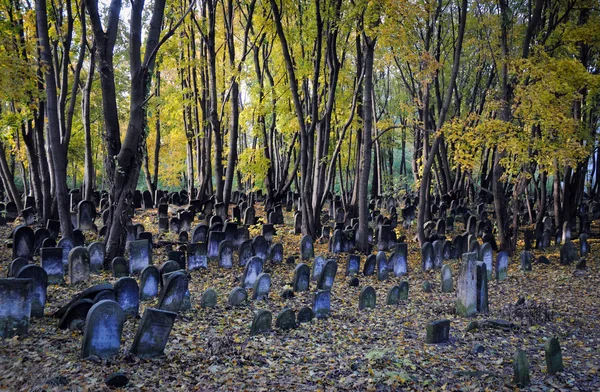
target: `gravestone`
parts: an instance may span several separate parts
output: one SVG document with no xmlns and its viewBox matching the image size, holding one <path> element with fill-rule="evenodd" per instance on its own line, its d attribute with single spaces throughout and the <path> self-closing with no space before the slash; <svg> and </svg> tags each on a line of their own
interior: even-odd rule
<svg viewBox="0 0 600 392">
<path fill-rule="evenodd" d="M 8 277 L 16 277 L 17 274 L 20 269 L 25 266 L 29 264 L 28 260 L 22 257 L 19 257 L 13 260 L 12 260 L 9 266 L 8 275 Z M 61 274 L 62 272 L 62 259 L 61 261 Z"/>
<path fill-rule="evenodd" d="M 273 262 L 277 264 L 278 264 L 282 263 L 283 259 L 283 246 L 281 243 L 277 243 L 272 245 L 269 253 L 269 259 Z"/>
<path fill-rule="evenodd" d="M 163 288 L 160 293 L 158 303 L 158 308 L 164 310 L 175 312 L 177 313 L 182 306 L 185 294 L 188 289 L 188 277 L 184 272 L 177 271 L 170 273 L 167 277 Z"/>
<path fill-rule="evenodd" d="M 69 255 L 71 251 L 75 246 L 73 241 L 69 238 L 61 238 L 57 244 L 57 247 L 62 248 L 63 252 L 63 256 L 62 259 L 65 270 L 69 267 L 68 266 Z"/>
<path fill-rule="evenodd" d="M 322 256 L 318 256 L 313 260 L 311 278 L 314 281 L 318 281 L 319 277 L 321 274 L 326 263 L 326 261 Z"/>
<path fill-rule="evenodd" d="M 232 242 L 228 240 L 224 240 L 219 245 L 219 267 L 229 269 L 233 267 L 233 260 L 234 246 Z"/>
<path fill-rule="evenodd" d="M 351 254 L 349 255 L 348 255 L 346 272 L 346 276 L 352 276 L 357 275 L 360 269 L 360 257 L 357 255 Z"/>
<path fill-rule="evenodd" d="M 205 243 L 191 243 L 187 245 L 187 266 L 189 271 L 197 270 L 202 268 L 206 269 L 208 266 L 207 248 Z"/>
<path fill-rule="evenodd" d="M 578 260 L 578 252 L 573 242 L 569 241 L 561 245 L 560 252 L 560 265 L 569 265 L 574 262 Z"/>
<path fill-rule="evenodd" d="M 78 203 L 77 212 L 77 225 L 80 230 L 92 230 L 94 222 L 96 215 L 96 208 L 93 202 L 87 200 L 83 200 Z"/>
<path fill-rule="evenodd" d="M 33 282 L 29 279 L 22 279 L 10 278 L 8 279 L 0 279 L 0 338 L 11 338 L 16 335 L 23 336 L 28 333 L 29 323 L 32 307 L 32 300 Z"/>
<path fill-rule="evenodd" d="M 85 282 L 89 280 L 90 274 L 90 263 L 89 254 L 87 248 L 81 246 L 73 248 L 69 254 L 68 260 L 70 285 L 75 285 L 81 282 Z"/>
<path fill-rule="evenodd" d="M 450 265 L 449 265 L 444 264 L 442 268 L 441 273 L 441 291 L 444 293 L 449 293 L 453 292 L 453 285 L 452 270 Z"/>
<path fill-rule="evenodd" d="M 526 356 L 525 352 L 519 349 L 518 349 L 515 355 L 513 366 L 514 375 L 513 378 L 513 383 L 517 385 L 520 388 L 525 388 L 530 384 L 529 363 Z"/>
<path fill-rule="evenodd" d="M 525 272 L 533 270 L 532 269 L 532 260 L 533 256 L 531 252 L 527 251 L 521 251 L 520 256 L 521 270 Z"/>
<path fill-rule="evenodd" d="M 139 295 L 139 300 L 144 300 L 158 296 L 158 291 L 160 276 L 159 269 L 155 266 L 151 265 L 143 269 L 140 274 Z"/>
<path fill-rule="evenodd" d="M 138 240 L 129 242 L 129 273 L 132 275 L 137 274 L 147 267 L 147 266 L 152 264 L 152 260 L 151 245 L 148 240 Z"/>
<path fill-rule="evenodd" d="M 378 251 L 386 251 L 393 247 L 395 241 L 392 236 L 392 226 L 383 224 L 380 228 L 378 234 Z"/>
<path fill-rule="evenodd" d="M 581 257 L 585 257 L 589 254 L 590 248 L 588 241 L 588 236 L 585 234 L 580 234 L 579 239 L 580 251 L 580 255 Z"/>
<path fill-rule="evenodd" d="M 252 240 L 252 244 L 255 256 L 259 257 L 264 261 L 266 261 L 268 257 L 269 245 L 266 239 L 262 236 L 257 236 Z"/>
<path fill-rule="evenodd" d="M 437 320 L 432 322 L 427 325 L 426 334 L 426 343 L 431 344 L 437 344 L 446 342 L 449 340 L 450 324 L 450 320 Z"/>
<path fill-rule="evenodd" d="M 297 319 L 298 323 L 302 323 L 309 322 L 314 318 L 314 313 L 310 307 L 306 306 L 301 308 L 298 312 Z"/>
<path fill-rule="evenodd" d="M 431 243 L 429 242 L 425 242 L 422 247 L 421 252 L 421 261 L 422 271 L 428 271 L 432 269 L 433 267 L 433 247 Z"/>
<path fill-rule="evenodd" d="M 317 290 L 331 290 L 334 282 L 337 271 L 338 266 L 336 261 L 332 259 L 329 259 L 324 266 L 322 271 L 318 278 L 317 285 Z"/>
<path fill-rule="evenodd" d="M 487 267 L 484 262 L 477 262 L 477 311 L 481 313 L 487 314 L 489 312 L 488 289 L 488 280 Z"/>
<path fill-rule="evenodd" d="M 554 337 L 547 339 L 544 347 L 545 353 L 545 357 L 547 368 L 547 374 L 553 375 L 564 370 L 561 348 L 558 339 Z"/>
<path fill-rule="evenodd" d="M 209 288 L 203 292 L 201 299 L 200 304 L 202 308 L 213 308 L 215 307 L 217 303 L 218 295 L 216 291 L 212 288 Z"/>
<path fill-rule="evenodd" d="M 312 310 L 314 315 L 317 319 L 328 318 L 330 315 L 331 292 L 326 290 L 317 290 L 313 295 L 313 306 Z"/>
<path fill-rule="evenodd" d="M 218 258 L 219 245 L 225 238 L 225 233 L 218 231 L 210 231 L 208 236 L 207 255 L 209 259 L 214 259 Z"/>
<path fill-rule="evenodd" d="M 108 300 L 102 300 L 95 304 L 89 311 L 87 315 L 84 330 L 81 355 L 82 359 L 86 359 L 92 356 L 96 356 L 100 358 L 109 358 L 117 355 L 120 349 L 121 337 L 125 319 L 125 315 L 121 307 L 117 302 Z"/>
<path fill-rule="evenodd" d="M 245 266 L 252 257 L 254 257 L 254 251 L 252 247 L 252 241 L 248 240 L 246 240 L 241 243 L 238 250 L 238 262 L 239 266 Z"/>
<path fill-rule="evenodd" d="M 245 267 L 244 272 L 242 276 L 242 282 L 243 288 L 247 289 L 253 287 L 256 280 L 258 276 L 262 273 L 263 265 L 263 260 L 259 257 L 252 257 Z"/>
<path fill-rule="evenodd" d="M 125 258 L 121 257 L 116 257 L 112 260 L 111 265 L 111 267 L 113 275 L 113 277 L 118 278 L 124 277 L 128 276 L 129 270 L 129 264 L 127 260 Z"/>
<path fill-rule="evenodd" d="M 374 309 L 376 306 L 376 294 L 374 288 L 370 286 L 365 286 L 361 291 L 359 297 L 359 310 L 362 310 L 368 308 Z"/>
<path fill-rule="evenodd" d="M 43 228 L 40 228 L 34 231 L 34 254 L 38 254 L 39 250 L 46 239 L 50 238 L 50 233 L 47 229 Z"/>
<path fill-rule="evenodd" d="M 207 226 L 203 224 L 198 224 L 194 229 L 192 233 L 192 238 L 191 242 L 195 243 L 206 242 L 208 238 L 208 226 Z"/>
<path fill-rule="evenodd" d="M 121 307 L 126 316 L 137 317 L 139 310 L 140 292 L 137 282 L 132 277 L 122 277 L 115 283 L 114 288 L 115 297 L 116 301 Z"/>
<path fill-rule="evenodd" d="M 388 267 L 385 252 L 381 251 L 379 251 L 376 256 L 376 262 L 377 276 L 379 281 L 383 281 L 387 280 L 388 276 Z"/>
<path fill-rule="evenodd" d="M 441 240 L 437 240 L 432 243 L 433 259 L 433 268 L 436 269 L 441 269 L 443 264 L 444 256 L 443 258 L 444 242 Z"/>
<path fill-rule="evenodd" d="M 104 244 L 101 242 L 93 242 L 87 247 L 90 260 L 90 272 L 96 272 L 102 269 L 104 264 L 105 252 Z"/>
<path fill-rule="evenodd" d="M 496 264 L 495 268 L 496 274 L 496 278 L 499 282 L 507 278 L 508 264 L 509 260 L 508 253 L 504 251 L 497 253 L 496 260 Z"/>
<path fill-rule="evenodd" d="M 486 265 L 488 280 L 492 279 L 493 259 L 492 247 L 489 243 L 485 243 L 480 247 L 479 254 L 479 260 L 484 262 Z"/>
<path fill-rule="evenodd" d="M 376 270 L 377 260 L 377 259 L 376 255 L 370 254 L 372 255 L 367 256 L 365 263 L 363 267 L 363 275 L 366 276 L 370 276 L 374 274 Z"/>
<path fill-rule="evenodd" d="M 46 298 L 48 282 L 48 276 L 44 269 L 36 265 L 26 265 L 19 270 L 15 276 L 18 279 L 29 279 L 32 281 L 31 290 L 31 317 L 38 317 L 40 318 L 44 316 L 44 310 L 46 302 Z"/>
<path fill-rule="evenodd" d="M 457 292 L 456 311 L 458 315 L 465 317 L 473 316 L 477 311 L 477 254 L 474 252 L 463 254 L 463 258 L 460 267 L 457 283 Z"/>
<path fill-rule="evenodd" d="M 270 274 L 266 273 L 262 273 L 257 276 L 253 286 L 252 300 L 259 301 L 267 298 L 270 290 L 271 284 L 271 278 Z"/>
<path fill-rule="evenodd" d="M 329 252 L 336 254 L 344 252 L 345 246 L 345 240 L 343 231 L 340 229 L 335 229 L 330 240 Z"/>
<path fill-rule="evenodd" d="M 294 271 L 293 286 L 293 292 L 299 292 L 308 291 L 310 284 L 310 269 L 305 263 L 301 263 L 296 266 Z"/>
<path fill-rule="evenodd" d="M 14 230 L 13 234 L 12 255 L 12 259 L 15 259 L 21 257 L 31 261 L 34 253 L 34 246 L 35 242 L 34 233 L 30 227 L 26 226 L 19 226 Z"/>
<path fill-rule="evenodd" d="M 244 288 L 240 287 L 235 287 L 230 293 L 228 297 L 228 304 L 231 306 L 240 306 L 244 304 L 247 300 L 248 297 L 247 292 Z"/>
<path fill-rule="evenodd" d="M 289 308 L 285 308 L 281 310 L 276 319 L 276 324 L 275 322 L 276 327 L 282 330 L 287 330 L 292 329 L 296 327 L 296 317 L 295 312 Z"/>
<path fill-rule="evenodd" d="M 407 273 L 407 243 L 400 243 L 395 246 L 393 253 L 390 256 L 390 262 L 393 266 L 394 276 L 399 277 Z"/>
<path fill-rule="evenodd" d="M 176 317 L 176 313 L 159 309 L 147 308 L 144 312 L 135 336 L 130 350 L 131 354 L 141 358 L 150 358 L 160 356 L 163 354 L 165 348 Z"/>
<path fill-rule="evenodd" d="M 391 287 L 389 291 L 388 292 L 387 299 L 386 301 L 387 305 L 396 305 L 399 303 L 400 299 L 400 286 L 396 285 L 392 287 Z"/>
<path fill-rule="evenodd" d="M 267 332 L 271 330 L 272 320 L 272 313 L 267 310 L 259 310 L 256 314 L 251 325 L 250 335 L 252 336 Z"/>
</svg>

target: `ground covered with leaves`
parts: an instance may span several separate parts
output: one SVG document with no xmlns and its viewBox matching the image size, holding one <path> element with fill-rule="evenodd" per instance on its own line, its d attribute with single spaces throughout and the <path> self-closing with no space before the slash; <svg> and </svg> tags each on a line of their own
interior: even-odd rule
<svg viewBox="0 0 600 392">
<path fill-rule="evenodd" d="M 117 281 L 107 272 L 94 275 L 88 284 L 76 286 L 49 286 L 45 318 L 32 320 L 28 336 L 4 340 L 0 345 L 0 388 L 10 390 L 105 390 L 104 378 L 119 370 L 130 378 L 126 390 L 399 390 L 497 390 L 512 389 L 513 359 L 517 349 L 525 350 L 531 367 L 531 390 L 600 390 L 600 324 L 599 225 L 595 221 L 590 238 L 591 254 L 585 271 L 575 271 L 575 265 L 560 266 L 558 248 L 552 247 L 544 251 L 533 251 L 536 256 L 546 255 L 552 264 L 534 263 L 532 272 L 521 273 L 517 254 L 510 259 L 508 278 L 501 282 L 491 281 L 489 285 L 490 314 L 467 319 L 454 314 L 455 293 L 441 293 L 440 271 L 424 273 L 420 269 L 420 251 L 417 242 L 409 242 L 409 275 L 380 282 L 376 276 L 359 276 L 360 286 L 351 288 L 345 273 L 347 255 L 339 255 L 339 267 L 332 293 L 331 318 L 300 324 L 297 329 L 282 331 L 274 329 L 271 333 L 250 337 L 250 326 L 255 311 L 265 308 L 273 312 L 273 319 L 285 306 L 297 310 L 312 303 L 312 292 L 297 293 L 293 299 L 283 299 L 280 294 L 292 283 L 295 264 L 264 265 L 271 272 L 272 284 L 269 299 L 234 308 L 227 305 L 228 292 L 239 284 L 242 267 L 222 271 L 214 263 L 206 270 L 192 272 L 190 278 L 192 309 L 178 315 L 163 357 L 143 361 L 127 353 L 140 320 L 130 318 L 125 323 L 120 355 L 110 360 L 98 361 L 80 360 L 82 333 L 57 329 L 58 320 L 49 316 L 79 292 L 93 284 Z M 547 375 L 543 347 L 547 337 L 559 338 L 566 370 L 554 376 Z M 437 319 L 451 320 L 450 343 L 431 345 L 425 343 L 426 324 Z M 284 256 L 299 255 L 300 236 L 293 234 L 290 216 L 286 216 L 287 226 L 278 226 L 274 241 L 284 244 Z M 410 283 L 409 299 L 396 306 L 386 306 L 388 289 L 404 280 Z M 480 328 L 465 333 L 469 322 L 503 318 L 517 326 L 508 330 Z M 377 309 L 358 310 L 359 292 L 366 285 L 374 286 L 377 296 Z M 212 286 L 220 295 L 215 309 L 200 308 L 201 293 Z M 151 210 L 138 215 L 134 221 L 157 233 L 156 211 Z M 0 254 L 4 261 L 0 273 L 6 275 L 11 256 L 10 249 L 3 245 Z M 154 263 L 166 262 L 166 249 L 154 248 Z M 157 298 L 140 304 L 140 316 L 146 307 L 157 307 Z M 327 255 L 327 244 L 316 244 L 315 255 Z M 157 236 L 154 240 L 176 240 L 173 233 Z M 449 261 L 456 282 L 458 260 Z M 0 227 L 0 236 L 5 239 L 12 230 Z M 431 282 L 431 292 L 424 292 L 423 281 Z M 413 239 L 414 234 L 398 228 L 399 233 Z M 95 235 L 87 232 L 88 242 Z"/>
</svg>

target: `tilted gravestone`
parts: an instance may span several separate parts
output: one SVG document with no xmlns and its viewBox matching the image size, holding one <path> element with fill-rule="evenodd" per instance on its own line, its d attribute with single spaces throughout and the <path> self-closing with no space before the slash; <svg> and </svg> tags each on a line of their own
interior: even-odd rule
<svg viewBox="0 0 600 392">
<path fill-rule="evenodd" d="M 353 254 L 349 254 L 351 255 L 348 255 L 346 272 L 346 276 L 353 276 L 358 274 L 360 269 L 360 256 Z"/>
<path fill-rule="evenodd" d="M 295 313 L 292 309 L 288 308 L 283 308 L 280 312 L 277 317 L 275 323 L 276 327 L 282 330 L 287 330 L 292 329 L 296 327 L 296 317 Z"/>
<path fill-rule="evenodd" d="M 30 227 L 26 226 L 19 226 L 14 230 L 13 235 L 12 255 L 12 259 L 15 259 L 21 257 L 31 261 L 34 253 L 34 246 L 35 240 L 33 231 Z"/>
<path fill-rule="evenodd" d="M 175 312 L 179 312 L 183 303 L 185 294 L 188 288 L 188 277 L 184 272 L 176 271 L 169 274 L 163 288 L 160 293 L 158 304 L 158 308 L 164 310 Z"/>
<path fill-rule="evenodd" d="M 316 281 L 318 281 L 319 277 L 320 276 L 327 261 L 321 256 L 317 256 L 313 261 L 312 268 L 311 276 L 311 280 Z"/>
<path fill-rule="evenodd" d="M 209 289 L 205 290 L 201 297 L 201 299 L 200 304 L 202 308 L 213 308 L 215 307 L 217 303 L 218 295 L 215 289 L 211 288 L 207 288 Z"/>
<path fill-rule="evenodd" d="M 114 284 L 114 290 L 116 301 L 122 308 L 126 316 L 137 317 L 139 310 L 139 304 L 140 296 L 138 284 L 132 277 L 122 277 Z"/>
<path fill-rule="evenodd" d="M 247 291 L 241 287 L 235 287 L 230 293 L 228 297 L 228 304 L 231 306 L 240 306 L 244 304 L 247 300 L 248 296 Z"/>
<path fill-rule="evenodd" d="M 81 321 L 85 323 L 86 318 L 89 311 L 95 303 L 95 301 L 91 299 L 86 298 L 82 298 L 73 303 L 69 306 L 61 319 L 59 323 L 59 329 L 65 329 L 70 328 L 74 321 Z M 114 294 L 113 299 L 114 301 Z"/>
<path fill-rule="evenodd" d="M 362 289 L 360 293 L 359 300 L 359 310 L 364 310 L 362 309 L 369 308 L 374 309 L 376 306 L 376 295 L 375 291 L 372 286 L 367 286 Z"/>
<path fill-rule="evenodd" d="M 139 300 L 144 300 L 158 296 L 158 291 L 160 276 L 158 268 L 155 266 L 148 266 L 142 270 L 140 274 L 139 295 Z"/>
<path fill-rule="evenodd" d="M 29 279 L 22 279 L 10 278 L 8 279 L 0 279 L 0 338 L 11 338 L 16 335 L 22 336 L 28 334 L 29 323 L 32 306 L 32 300 L 33 282 Z"/>
<path fill-rule="evenodd" d="M 165 348 L 176 317 L 176 313 L 159 309 L 147 308 L 144 312 L 135 336 L 130 352 L 134 355 L 141 358 L 150 358 L 163 355 Z"/>
<path fill-rule="evenodd" d="M 68 257 L 69 273 L 70 285 L 75 285 L 81 282 L 85 282 L 89 280 L 90 274 L 90 263 L 89 254 L 87 248 L 83 247 L 76 247 L 71 250 Z"/>
<path fill-rule="evenodd" d="M 400 299 L 400 286 L 396 285 L 397 286 L 392 286 L 388 292 L 386 303 L 388 305 L 396 305 L 399 303 Z"/>
<path fill-rule="evenodd" d="M 238 265 L 244 267 L 253 256 L 254 258 L 254 251 L 252 247 L 252 241 L 248 240 L 246 240 L 241 243 L 238 250 Z"/>
<path fill-rule="evenodd" d="M 473 252 L 463 254 L 463 257 L 458 276 L 457 285 L 457 295 L 456 308 L 457 314 L 466 317 L 474 315 L 477 311 L 477 254 Z"/>
<path fill-rule="evenodd" d="M 372 255 L 367 256 L 365 263 L 363 267 L 363 275 L 366 276 L 370 276 L 374 274 L 376 269 L 376 263 L 377 265 L 376 258 L 377 260 L 376 255 L 370 254 Z"/>
<path fill-rule="evenodd" d="M 489 243 L 484 243 L 479 250 L 479 260 L 486 264 L 488 282 L 492 278 L 493 266 L 493 257 L 492 248 Z"/>
<path fill-rule="evenodd" d="M 26 265 L 18 271 L 15 277 L 19 279 L 32 279 L 31 294 L 31 317 L 43 317 L 46 300 L 48 277 L 46 271 L 42 268 L 36 265 Z"/>
<path fill-rule="evenodd" d="M 547 339 L 544 346 L 545 352 L 545 358 L 547 366 L 547 373 L 553 375 L 564 370 L 561 348 L 558 339 L 554 337 Z"/>
<path fill-rule="evenodd" d="M 19 257 L 13 260 L 12 260 L 9 266 L 8 275 L 8 277 L 16 277 L 18 271 L 23 267 L 29 264 L 28 260 L 22 257 Z M 61 274 L 62 272 L 62 259 L 61 261 Z"/>
<path fill-rule="evenodd" d="M 299 292 L 308 291 L 310 283 L 310 269 L 305 263 L 301 263 L 296 266 L 294 271 L 293 286 L 293 292 Z"/>
<path fill-rule="evenodd" d="M 334 282 L 337 271 L 338 266 L 336 261 L 332 259 L 329 259 L 324 266 L 322 271 L 317 282 L 317 290 L 331 290 Z"/>
<path fill-rule="evenodd" d="M 102 300 L 95 304 L 88 313 L 85 323 L 81 354 L 82 359 L 86 359 L 92 356 L 96 356 L 100 358 L 109 358 L 117 355 L 120 349 L 121 337 L 125 319 L 125 315 L 120 305 L 116 302 L 108 300 Z"/>
</svg>

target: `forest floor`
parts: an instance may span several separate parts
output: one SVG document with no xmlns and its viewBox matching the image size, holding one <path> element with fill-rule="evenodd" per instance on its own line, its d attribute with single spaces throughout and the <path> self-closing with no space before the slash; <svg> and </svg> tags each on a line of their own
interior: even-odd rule
<svg viewBox="0 0 600 392">
<path fill-rule="evenodd" d="M 112 373 L 122 371 L 129 379 L 128 390 L 497 390 L 512 390 L 513 360 L 517 348 L 526 351 L 531 371 L 531 391 L 600 391 L 600 256 L 600 226 L 594 221 L 590 238 L 591 252 L 586 271 L 576 271 L 574 266 L 559 265 L 559 249 L 555 247 L 532 253 L 547 256 L 551 265 L 534 263 L 532 273 L 520 272 L 518 254 L 510 259 L 508 278 L 501 282 L 491 281 L 489 285 L 490 314 L 467 319 L 454 315 L 455 293 L 441 293 L 440 271 L 424 273 L 420 269 L 420 251 L 417 242 L 409 242 L 409 274 L 379 283 L 376 276 L 359 276 L 360 287 L 350 287 L 345 276 L 346 255 L 340 255 L 338 272 L 332 292 L 331 318 L 300 324 L 297 329 L 282 331 L 274 329 L 271 333 L 250 337 L 250 326 L 256 309 L 269 309 L 274 317 L 286 306 L 296 310 L 312 303 L 312 292 L 297 293 L 293 299 L 282 299 L 280 294 L 292 281 L 295 264 L 266 265 L 272 276 L 271 293 L 268 300 L 237 308 L 227 306 L 227 296 L 243 271 L 241 267 L 223 271 L 213 264 L 206 270 L 191 272 L 190 285 L 192 309 L 178 315 L 163 357 L 142 360 L 127 354 L 140 320 L 130 318 L 125 323 L 119 357 L 100 362 L 79 359 L 83 334 L 57 328 L 58 320 L 49 316 L 79 292 L 93 284 L 117 281 L 107 273 L 93 275 L 89 284 L 77 286 L 49 286 L 45 318 L 32 320 L 28 336 L 4 340 L 0 344 L 0 390 L 109 390 L 103 380 Z M 547 375 L 543 348 L 546 338 L 558 337 L 566 370 L 554 376 Z M 450 343 L 432 345 L 425 343 L 426 324 L 437 319 L 451 320 Z M 299 252 L 300 235 L 293 235 L 290 216 L 286 214 L 287 226 L 279 226 L 274 241 L 284 244 L 284 259 Z M 519 328 L 507 332 L 496 329 L 480 329 L 465 333 L 469 321 L 498 318 L 513 321 Z M 396 306 L 384 305 L 388 289 L 404 280 L 410 283 L 409 299 Z M 358 300 L 361 287 L 372 285 L 377 293 L 377 309 L 358 311 Z M 213 309 L 200 308 L 200 295 L 211 286 L 219 293 L 218 306 Z M 139 212 L 135 220 L 156 234 L 156 210 Z M 2 243 L 0 275 L 6 276 L 11 256 L 10 250 Z M 167 260 L 165 249 L 155 249 L 153 259 L 157 265 Z M 518 312 L 513 305 L 522 297 L 526 299 L 526 311 Z M 157 307 L 157 298 L 140 304 L 140 316 L 146 307 Z M 327 244 L 316 244 L 315 255 L 326 255 Z M 0 238 L 7 238 L 12 227 L 0 228 Z M 449 261 L 456 280 L 458 260 Z M 163 234 L 156 239 L 175 240 L 175 234 Z M 432 292 L 424 292 L 422 282 L 431 282 Z M 484 346 L 484 353 L 473 353 L 476 345 Z M 399 233 L 414 237 L 400 228 Z"/>
</svg>

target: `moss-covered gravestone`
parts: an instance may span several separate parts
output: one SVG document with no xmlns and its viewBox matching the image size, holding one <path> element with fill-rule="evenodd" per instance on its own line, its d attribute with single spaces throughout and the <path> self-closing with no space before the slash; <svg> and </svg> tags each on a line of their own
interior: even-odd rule
<svg viewBox="0 0 600 392">
<path fill-rule="evenodd" d="M 285 330 L 291 329 L 296 327 L 296 317 L 295 313 L 292 309 L 288 308 L 284 308 L 278 315 L 276 319 L 276 327 L 280 329 Z"/>
<path fill-rule="evenodd" d="M 230 293 L 228 297 L 228 304 L 231 306 L 238 306 L 242 305 L 246 302 L 248 297 L 247 292 L 244 288 L 240 287 L 235 287 Z"/>
<path fill-rule="evenodd" d="M 548 339 L 545 344 L 545 358 L 547 366 L 547 372 L 552 375 L 564 370 L 561 348 L 557 338 L 553 337 Z"/>
<path fill-rule="evenodd" d="M 213 308 L 216 306 L 217 302 L 218 295 L 216 291 L 212 288 L 208 288 L 202 295 L 201 300 L 201 307 L 204 308 Z"/>
<path fill-rule="evenodd" d="M 302 323 L 309 322 L 314 318 L 314 314 L 311 308 L 307 306 L 305 306 L 298 311 L 297 318 L 298 323 Z"/>
<path fill-rule="evenodd" d="M 399 285 L 400 289 L 400 300 L 408 300 L 409 289 L 409 285 L 408 282 L 404 281 Z"/>
<path fill-rule="evenodd" d="M 387 299 L 386 303 L 388 304 L 386 305 L 396 305 L 399 303 L 400 297 L 400 287 L 398 286 L 393 286 L 388 292 Z"/>
<path fill-rule="evenodd" d="M 250 334 L 252 336 L 266 332 L 271 330 L 272 319 L 272 315 L 270 311 L 266 310 L 259 310 L 256 314 L 251 325 L 251 329 Z"/>
<path fill-rule="evenodd" d="M 376 262 L 377 276 L 379 281 L 383 281 L 387 280 L 388 276 L 388 262 L 384 251 L 379 251 L 376 257 Z"/>
<path fill-rule="evenodd" d="M 515 356 L 513 367 L 514 372 L 513 381 L 519 388 L 524 388 L 530 384 L 530 368 L 528 360 L 524 351 L 518 349 Z"/>
<path fill-rule="evenodd" d="M 362 310 L 366 308 L 372 308 L 372 309 L 376 307 L 376 293 L 372 286 L 367 286 L 362 289 L 360 293 L 359 300 L 359 310 Z"/>
</svg>

